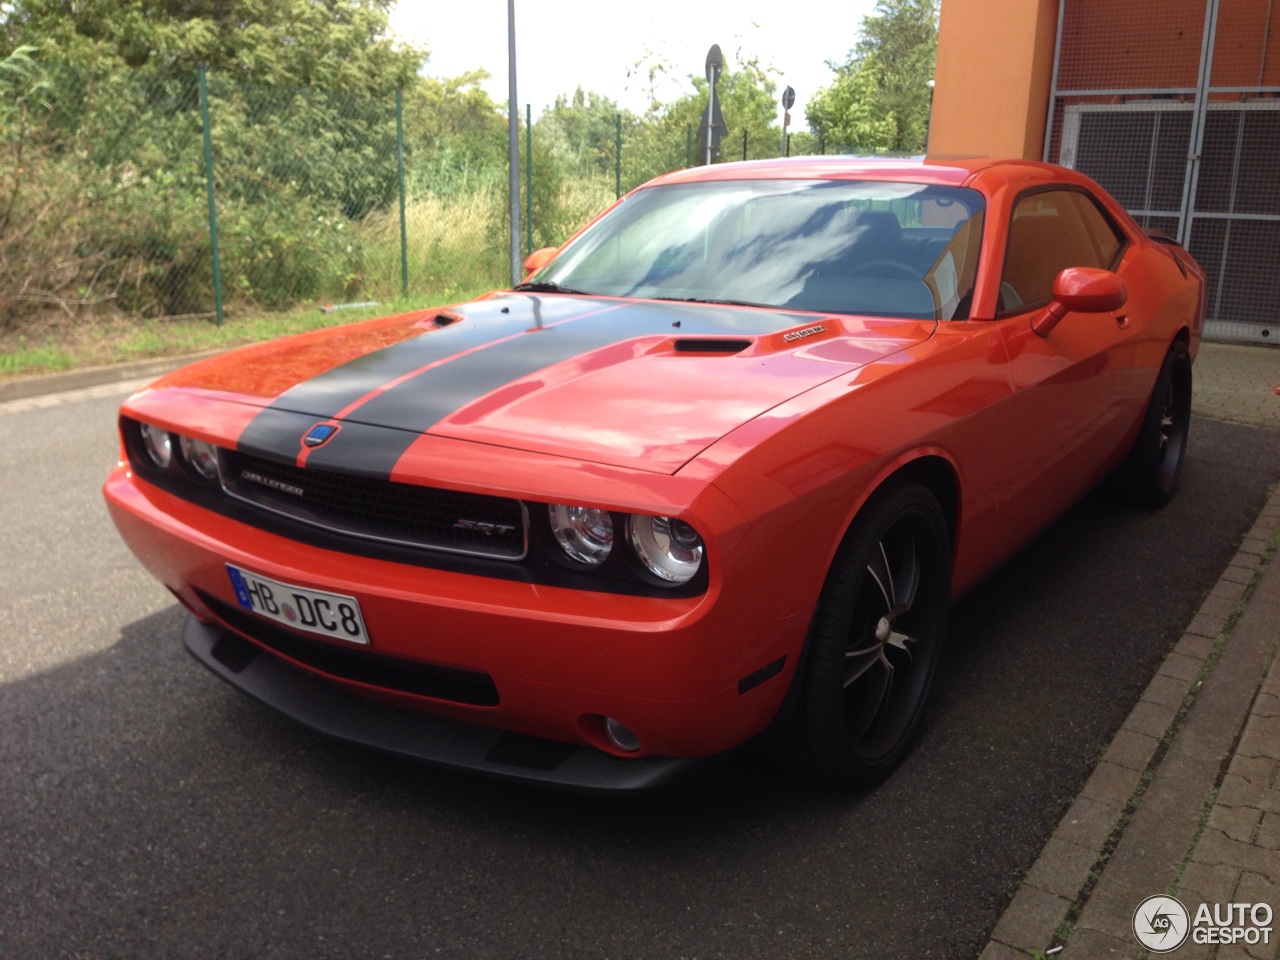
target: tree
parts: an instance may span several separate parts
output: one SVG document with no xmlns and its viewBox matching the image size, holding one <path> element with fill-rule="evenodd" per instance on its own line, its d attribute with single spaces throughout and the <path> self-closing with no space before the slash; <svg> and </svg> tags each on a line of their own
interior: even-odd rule
<svg viewBox="0 0 1280 960">
<path fill-rule="evenodd" d="M 471 71 L 455 78 L 443 79 L 420 76 L 404 93 L 405 142 L 413 194 L 466 193 L 482 187 L 506 187 L 507 127 L 505 116 L 481 85 L 489 75 L 483 71 Z"/>
<path fill-rule="evenodd" d="M 624 181 L 632 186 L 666 171 L 683 167 L 689 162 L 698 163 L 699 125 L 708 110 L 709 85 L 703 76 L 689 76 L 693 91 L 664 107 L 656 107 L 634 131 L 624 152 L 623 167 Z M 748 158 L 777 157 L 781 144 L 776 84 L 755 58 L 745 59 L 737 52 L 738 69 L 726 68 L 719 77 L 717 93 L 728 132 L 720 145 L 720 160 L 741 159 L 745 133 Z"/>
<path fill-rule="evenodd" d="M 860 149 L 921 152 L 926 145 L 932 79 L 937 47 L 937 0 L 878 0 L 874 12 L 863 20 L 860 38 L 843 66 L 831 64 L 837 75 L 833 84 L 812 100 L 806 114 L 813 132 L 823 142 Z"/>
<path fill-rule="evenodd" d="M 275 306 L 316 294 L 328 277 L 340 277 L 345 294 L 363 282 L 361 245 L 347 238 L 370 214 L 393 207 L 397 191 L 395 90 L 417 91 L 427 51 L 400 46 L 388 35 L 388 0 L 11 0 L 0 5 L 0 53 L 18 44 L 24 58 L 8 57 L 0 90 L 0 114 L 18 116 L 24 123 L 0 123 L 0 221 L 23 224 L 0 237 L 0 314 L 7 319 L 52 303 L 71 316 L 81 307 L 108 304 L 128 314 L 169 315 L 201 311 L 211 284 L 197 70 L 207 66 L 224 281 L 244 299 Z M 13 91 L 43 83 L 38 113 Z"/>
<path fill-rule="evenodd" d="M 590 169 L 603 174 L 613 174 L 615 161 L 618 118 L 624 113 L 614 101 L 597 93 L 585 91 L 579 86 L 571 99 L 565 95 L 558 96 L 553 106 L 544 112 L 535 125 L 537 132 L 543 136 L 554 157 L 574 170 Z M 635 119 L 628 111 L 624 123 L 629 129 Z"/>
<path fill-rule="evenodd" d="M 856 152 L 879 152 L 893 149 L 898 130 L 894 116 L 882 112 L 880 94 L 883 71 L 875 58 L 861 63 L 853 63 L 840 70 L 831 86 L 818 92 L 807 105 L 806 117 L 813 132 L 819 137 L 821 149 L 848 150 Z"/>
<path fill-rule="evenodd" d="M 6 47 L 28 44 L 38 47 L 44 61 L 82 67 L 123 67 L 186 75 L 203 66 L 243 81 L 385 93 L 410 82 L 427 59 L 427 50 L 403 46 L 389 37 L 387 12 L 393 0 L 82 0 L 74 4 L 59 0 L 14 0 L 0 22 L 0 34 Z"/>
</svg>

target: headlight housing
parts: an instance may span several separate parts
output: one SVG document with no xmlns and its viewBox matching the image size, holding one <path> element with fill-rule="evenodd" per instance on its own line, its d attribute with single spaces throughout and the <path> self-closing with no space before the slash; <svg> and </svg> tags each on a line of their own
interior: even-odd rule
<svg viewBox="0 0 1280 960">
<path fill-rule="evenodd" d="M 168 431 L 151 424 L 139 423 L 139 431 L 145 451 L 153 463 L 161 469 L 166 469 L 170 466 L 173 456 L 173 444 L 171 435 Z"/>
<path fill-rule="evenodd" d="M 550 504 L 546 510 L 551 537 L 545 542 L 561 565 L 615 581 L 637 581 L 650 587 L 676 589 L 692 584 L 704 569 L 705 546 L 702 538 L 688 522 L 672 517 L 622 513 L 584 505 Z"/>
<path fill-rule="evenodd" d="M 679 519 L 660 516 L 632 515 L 628 522 L 628 538 L 643 568 L 649 573 L 663 581 L 674 584 L 683 584 L 692 579 L 701 567 L 704 551 L 702 539 L 689 524 Z"/>
<path fill-rule="evenodd" d="M 709 573 L 704 541 L 689 521 L 674 517 L 637 514 L 595 505 L 520 501 L 525 533 L 522 556 L 513 564 L 497 564 L 498 556 L 475 560 L 444 550 L 426 549 L 409 554 L 402 543 L 387 547 L 380 538 L 343 537 L 350 552 L 405 562 L 570 588 L 638 596 L 681 598 L 692 597 L 708 589 Z M 275 530 L 272 512 L 244 504 L 234 491 L 234 479 L 241 473 L 235 450 L 127 416 L 121 416 L 121 436 L 129 464 L 140 477 L 175 495 L 205 508 Z M 458 520 L 458 525 L 487 526 L 467 515 Z M 230 470 L 231 489 L 222 487 L 223 470 Z M 291 528 L 282 535 L 297 536 Z"/>
<path fill-rule="evenodd" d="M 122 422 L 122 433 L 129 458 L 135 469 L 154 480 L 164 481 L 166 477 L 181 487 L 194 481 L 201 485 L 216 485 L 219 480 L 219 448 L 211 443 L 169 430 L 151 423 L 124 418 Z"/>
<path fill-rule="evenodd" d="M 183 457 L 196 475 L 206 481 L 216 481 L 218 477 L 218 463 L 217 448 L 207 442 L 187 437 L 180 436 L 180 445 Z"/>
<path fill-rule="evenodd" d="M 606 560 L 612 551 L 614 536 L 612 515 L 606 510 L 581 506 L 552 504 L 548 510 L 552 533 L 567 557 L 579 564 L 591 567 L 599 566 Z"/>
</svg>

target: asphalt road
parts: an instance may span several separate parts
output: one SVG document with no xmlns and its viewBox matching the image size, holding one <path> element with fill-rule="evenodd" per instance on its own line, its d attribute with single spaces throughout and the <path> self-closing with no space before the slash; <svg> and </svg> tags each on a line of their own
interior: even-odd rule
<svg viewBox="0 0 1280 960">
<path fill-rule="evenodd" d="M 1095 494 L 958 605 L 933 707 L 917 749 L 893 778 L 872 793 L 844 794 L 818 788 L 748 757 L 666 795 L 615 801 L 547 793 L 435 770 L 328 742 L 221 685 L 181 651 L 179 608 L 140 569 L 115 535 L 97 490 L 115 456 L 113 396 L 70 400 L 42 409 L 0 411 L 0 823 L 0 956 L 11 959 L 56 957 L 381 958 L 449 957 L 864 958 L 973 958 L 1069 801 L 1229 557 L 1280 472 L 1280 433 L 1196 419 L 1180 498 L 1161 514 L 1130 513 Z"/>
</svg>

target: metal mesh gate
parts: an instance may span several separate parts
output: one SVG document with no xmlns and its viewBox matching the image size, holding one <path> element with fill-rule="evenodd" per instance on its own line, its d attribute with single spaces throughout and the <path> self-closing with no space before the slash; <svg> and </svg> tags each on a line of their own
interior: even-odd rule
<svg viewBox="0 0 1280 960">
<path fill-rule="evenodd" d="M 1207 336 L 1222 340 L 1280 342 L 1280 161 L 1280 35 L 1280 0 L 1062 0 L 1045 158 L 1085 172 L 1107 187 L 1145 227 L 1175 236 L 1191 250 L 1208 274 Z"/>
</svg>

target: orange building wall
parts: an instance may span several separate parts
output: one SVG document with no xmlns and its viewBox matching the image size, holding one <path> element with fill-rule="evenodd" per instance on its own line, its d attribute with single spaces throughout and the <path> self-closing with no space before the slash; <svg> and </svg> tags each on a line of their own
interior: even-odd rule
<svg viewBox="0 0 1280 960">
<path fill-rule="evenodd" d="M 970 154 L 1037 159 L 1041 156 L 1051 80 L 1059 0 L 942 0 L 939 25 L 939 41 L 928 149 L 932 155 Z"/>
<path fill-rule="evenodd" d="M 1207 0 L 1066 0 L 1063 28 L 1064 40 L 1058 87 L 1062 90 L 1157 88 L 1195 88 L 1197 83 Z"/>
<path fill-rule="evenodd" d="M 1155 6 L 1151 0 L 1067 0 L 1064 22 L 1064 48 L 1059 80 L 1059 89 L 1080 89 L 1196 87 L 1206 14 L 1206 0 L 1162 0 Z M 1280 33 L 1280 10 L 1272 0 L 1220 0 L 1211 81 L 1215 87 L 1280 86 L 1280 44 L 1274 40 Z M 1270 49 L 1264 49 L 1270 33 Z"/>
<path fill-rule="evenodd" d="M 1211 82 L 1211 86 L 1280 86 L 1280 5 L 1268 0 L 1220 0 L 1219 17 Z"/>
<path fill-rule="evenodd" d="M 971 154 L 1039 159 L 1042 153 L 1057 31 L 1058 0 L 942 0 L 933 106 L 928 147 L 930 155 Z M 1060 90 L 1151 89 L 1193 89 L 1197 84 L 1207 0 L 1066 0 L 1063 27 L 1064 38 L 1058 85 Z M 1215 87 L 1280 86 L 1280 7 L 1271 0 L 1220 0 L 1211 85 Z"/>
</svg>

